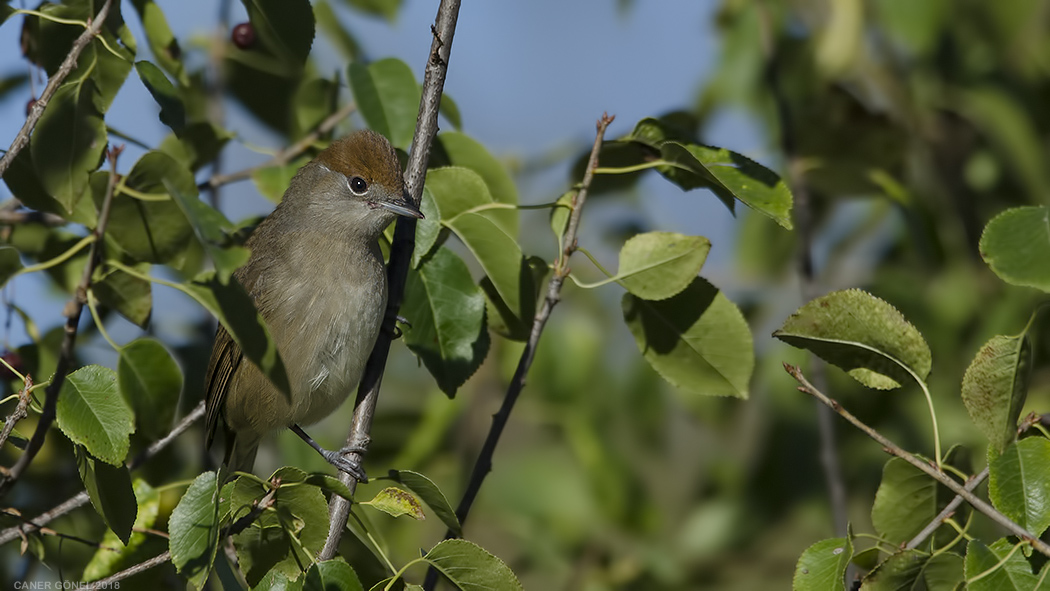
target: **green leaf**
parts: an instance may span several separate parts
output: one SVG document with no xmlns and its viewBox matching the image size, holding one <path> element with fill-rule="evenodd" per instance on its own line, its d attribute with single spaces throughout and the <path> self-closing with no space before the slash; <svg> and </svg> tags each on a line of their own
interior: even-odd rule
<svg viewBox="0 0 1050 591">
<path fill-rule="evenodd" d="M 624 318 L 644 358 L 664 379 L 685 392 L 707 396 L 732 396 L 747 399 L 749 381 L 754 365 L 751 333 L 740 310 L 716 288 L 702 278 L 696 278 L 686 289 L 674 297 L 659 301 L 643 300 L 629 293 L 624 295 L 622 302 Z"/>
<path fill-rule="evenodd" d="M 852 542 L 847 538 L 835 538 L 823 540 L 812 545 L 803 552 L 796 565 L 792 586 L 792 591 L 845 591 L 844 575 L 853 553 Z"/>
<path fill-rule="evenodd" d="M 151 316 L 152 307 L 151 286 L 150 282 L 134 276 L 117 269 L 97 269 L 91 288 L 95 295 L 102 304 L 118 312 L 127 319 L 141 328 L 145 329 Z M 149 265 L 144 263 L 137 266 L 138 270 L 145 274 L 149 274 Z"/>
<path fill-rule="evenodd" d="M 139 478 L 132 483 L 137 505 L 137 512 L 130 538 L 127 544 L 122 543 L 112 531 L 107 531 L 102 540 L 99 547 L 86 567 L 82 577 L 83 581 L 93 581 L 107 577 L 136 563 L 135 559 L 136 553 L 150 536 L 143 531 L 153 528 L 159 513 L 161 494 Z"/>
<path fill-rule="evenodd" d="M 91 199 L 77 199 L 72 211 L 62 204 L 45 189 L 37 175 L 32 159 L 31 149 L 23 150 L 19 152 L 3 175 L 3 180 L 10 190 L 13 196 L 18 199 L 28 208 L 56 214 L 71 221 L 93 228 L 97 222 L 97 216 Z"/>
<path fill-rule="evenodd" d="M 386 487 L 378 493 L 369 501 L 360 501 L 360 505 L 368 505 L 395 518 L 405 515 L 417 520 L 425 519 L 421 504 L 413 494 L 396 487 Z"/>
<path fill-rule="evenodd" d="M 1031 366 L 1032 348 L 1031 341 L 1026 332 L 1016 336 L 995 336 L 980 349 L 963 377 L 961 393 L 963 401 L 971 418 L 983 434 L 987 437 L 992 448 L 1000 452 L 1017 437 L 1017 421 L 1027 395 Z"/>
<path fill-rule="evenodd" d="M 126 179 L 126 185 L 137 192 L 150 195 L 152 200 L 141 200 L 119 191 L 112 200 L 107 236 L 129 255 L 138 261 L 157 263 L 166 263 L 174 260 L 186 250 L 188 244 L 193 238 L 193 229 L 180 207 L 174 200 L 164 198 L 169 194 L 165 184 L 184 185 L 187 181 L 193 185 L 192 175 L 185 169 L 180 167 L 165 153 L 154 151 L 144 155 L 132 168 Z M 102 206 L 100 194 L 97 205 Z"/>
<path fill-rule="evenodd" d="M 263 577 L 257 585 L 253 587 L 253 591 L 302 591 L 305 580 L 305 576 L 290 581 L 288 576 L 282 572 L 277 570 L 271 570 Z"/>
<path fill-rule="evenodd" d="M 225 130 L 207 122 L 194 122 L 186 125 L 178 136 L 170 134 L 160 143 L 159 150 L 168 154 L 183 166 L 188 168 L 192 171 L 197 171 L 205 165 L 212 163 L 232 136 Z"/>
<path fill-rule="evenodd" d="M 421 197 L 420 210 L 425 217 L 416 221 L 416 229 L 415 244 L 411 264 L 412 268 L 418 268 L 439 242 L 443 229 L 440 222 L 440 214 L 432 194 L 425 185 Z"/>
<path fill-rule="evenodd" d="M 997 457 L 990 462 L 989 497 L 996 509 L 1038 537 L 1050 526 L 1050 441 L 1042 437 L 1029 437 L 1010 445 Z"/>
<path fill-rule="evenodd" d="M 173 511 L 168 523 L 169 545 L 173 563 L 179 573 L 186 577 L 197 589 L 202 588 L 209 575 L 217 552 L 219 537 L 219 527 L 217 509 L 217 498 L 219 487 L 215 471 L 209 471 L 198 476 L 191 484 Z"/>
<path fill-rule="evenodd" d="M 962 558 L 954 554 L 941 554 L 933 556 L 916 550 L 902 550 L 893 554 L 866 576 L 860 588 L 863 591 L 876 591 L 906 589 L 923 589 L 929 591 L 955 591 L 964 580 L 962 572 Z"/>
<path fill-rule="evenodd" d="M 928 525 L 955 495 L 940 485 L 926 474 L 900 458 L 892 458 L 884 465 L 882 478 L 871 510 L 872 524 L 882 537 L 894 544 L 900 544 L 908 541 Z"/>
<path fill-rule="evenodd" d="M 135 412 L 140 432 L 152 439 L 158 439 L 170 431 L 183 385 L 183 376 L 179 366 L 160 342 L 150 338 L 139 338 L 121 348 L 118 364 L 117 377 L 121 394 Z"/>
<path fill-rule="evenodd" d="M 134 429 L 134 417 L 131 410 L 118 391 L 116 374 L 113 370 L 96 365 L 88 365 L 67 375 L 61 389 L 56 411 L 56 419 L 59 427 L 66 436 L 75 443 L 82 445 L 95 457 L 115 466 L 122 466 L 129 449 L 129 438 Z"/>
<path fill-rule="evenodd" d="M 399 9 L 403 0 L 344 0 L 352 7 L 366 13 L 382 17 L 392 23 L 397 15 Z"/>
<path fill-rule="evenodd" d="M 159 68 L 148 61 L 138 61 L 135 66 L 141 80 L 161 109 L 159 116 L 160 121 L 176 132 L 182 131 L 186 123 L 186 116 L 185 107 L 176 89 Z"/>
<path fill-rule="evenodd" d="M 492 589 L 507 590 L 522 589 L 521 584 L 510 569 L 503 561 L 470 541 L 455 539 L 441 542 L 432 548 L 423 558 L 459 589 Z"/>
<path fill-rule="evenodd" d="M 696 277 L 705 261 L 711 245 L 709 240 L 700 236 L 690 236 L 669 232 L 648 232 L 634 236 L 623 245 L 619 257 L 618 282 L 632 294 L 640 298 L 650 300 L 662 300 L 676 295 L 686 288 Z"/>
<path fill-rule="evenodd" d="M 441 247 L 422 266 L 417 272 L 410 272 L 406 284 L 402 313 L 412 324 L 404 333 L 405 342 L 413 353 L 420 357 L 443 391 L 450 396 L 477 370 L 486 355 L 489 344 L 484 324 L 485 300 L 480 288 L 475 284 L 465 263 L 447 248 Z"/>
<path fill-rule="evenodd" d="M 229 246 L 229 235 L 236 231 L 235 226 L 220 212 L 201 200 L 191 173 L 168 155 L 162 152 L 155 151 L 144 156 L 140 163 L 150 158 L 151 172 L 159 176 L 165 189 L 179 206 L 193 230 L 198 240 L 211 257 L 220 281 L 227 282 L 234 271 L 247 262 L 251 252 L 241 246 Z"/>
<path fill-rule="evenodd" d="M 572 211 L 572 206 L 576 193 L 575 191 L 568 191 L 560 196 L 556 202 L 556 206 L 550 211 L 550 225 L 560 246 L 569 223 Z"/>
<path fill-rule="evenodd" d="M 1038 581 L 1032 571 L 1030 564 L 1025 560 L 1023 552 L 1017 550 L 1011 554 L 1014 545 L 1004 539 L 998 540 L 989 547 L 979 540 L 973 539 L 968 543 L 964 563 L 964 571 L 967 582 L 966 591 L 1029 591 L 1035 588 Z M 970 580 L 988 571 L 992 571 L 985 576 L 975 581 Z M 1004 564 L 998 564 L 1009 555 Z"/>
<path fill-rule="evenodd" d="M 314 10 L 318 28 L 323 32 L 333 46 L 340 54 L 343 59 L 349 62 L 354 61 L 361 55 L 361 47 L 355 36 L 341 23 L 338 16 L 329 3 L 323 0 L 314 1 Z"/>
<path fill-rule="evenodd" d="M 452 166 L 466 168 L 474 171 L 482 178 L 488 189 L 492 202 L 517 206 L 519 202 L 518 193 L 514 182 L 503 163 L 496 159 L 482 144 L 465 134 L 458 132 L 444 132 L 438 135 L 438 139 Z M 519 217 L 516 209 L 492 210 L 491 217 L 506 233 L 513 237 L 518 238 Z"/>
<path fill-rule="evenodd" d="M 442 224 L 450 229 L 461 239 L 478 261 L 508 310 L 515 319 L 524 319 L 529 308 L 528 300 L 534 297 L 533 287 L 522 281 L 523 276 L 528 272 L 526 262 L 514 237 L 506 231 L 507 221 L 501 217 L 501 209 L 480 209 L 492 206 L 494 202 L 482 177 L 470 169 L 454 167 L 429 170 L 426 181 L 439 210 Z"/>
<path fill-rule="evenodd" d="M 89 454 L 83 446 L 78 445 L 74 447 L 79 472 L 92 504 L 107 526 L 124 544 L 128 545 L 137 513 L 137 506 L 128 468 L 124 465 L 114 466 L 98 461 Z"/>
<path fill-rule="evenodd" d="M 328 531 L 328 510 L 323 494 L 315 486 L 279 486 L 275 494 L 272 507 L 262 512 L 249 527 L 233 537 L 241 567 L 250 585 L 255 586 L 267 572 L 276 569 L 292 578 L 299 577 L 300 566 L 312 562 L 324 543 Z M 231 509 L 235 518 L 246 514 L 257 500 L 267 493 L 269 486 L 250 478 L 242 477 L 236 481 L 231 497 Z M 301 482 L 307 475 L 296 468 L 281 468 L 271 477 L 271 481 Z"/>
<path fill-rule="evenodd" d="M 809 302 L 789 317 L 774 336 L 795 347 L 808 350 L 825 360 L 845 370 L 855 379 L 870 388 L 883 389 L 896 388 L 912 379 L 921 383 L 929 373 L 932 363 L 930 351 L 921 334 L 890 304 L 857 288 L 832 293 Z"/>
<path fill-rule="evenodd" d="M 325 78 L 312 78 L 305 80 L 300 84 L 293 97 L 293 132 L 292 139 L 301 138 L 313 130 L 325 120 L 338 106 L 339 85 Z"/>
<path fill-rule="evenodd" d="M 348 75 L 351 89 L 361 115 L 370 128 L 385 136 L 395 147 L 406 149 L 411 145 L 421 96 L 421 90 L 410 67 L 398 58 L 387 58 L 366 65 L 356 62 L 349 64 Z"/>
<path fill-rule="evenodd" d="M 321 473 L 312 473 L 305 476 L 304 483 L 316 486 L 320 489 L 342 497 L 352 502 L 352 494 L 347 485 L 337 478 L 329 474 Z"/>
<path fill-rule="evenodd" d="M 182 51 L 170 28 L 163 10 L 153 0 L 131 0 L 139 16 L 153 57 L 162 68 L 184 86 L 189 84 L 181 59 Z"/>
<path fill-rule="evenodd" d="M 674 164 L 657 167 L 661 174 L 685 190 L 701 187 L 708 188 L 733 211 L 733 199 L 738 200 L 775 221 L 784 228 L 791 229 L 790 211 L 792 206 L 792 196 L 786 185 L 778 175 L 761 165 L 739 154 L 726 149 L 706 146 L 684 140 L 689 139 L 670 127 L 669 122 L 648 117 L 639 122 L 627 139 L 637 142 L 659 151 L 663 159 Z"/>
<path fill-rule="evenodd" d="M 72 211 L 76 201 L 83 193 L 88 184 L 90 173 L 99 167 L 107 142 L 107 134 L 102 112 L 97 106 L 98 91 L 94 81 L 90 80 L 67 82 L 60 87 L 46 107 L 31 138 L 30 150 L 37 177 L 44 189 L 60 203 L 67 213 Z"/>
<path fill-rule="evenodd" d="M 0 287 L 5 284 L 17 273 L 23 268 L 19 252 L 15 247 L 4 246 L 0 248 Z"/>
<path fill-rule="evenodd" d="M 1009 209 L 994 217 L 986 226 L 980 240 L 979 247 L 982 258 L 1002 280 L 1014 285 L 1033 287 L 1050 293 L 1050 225 L 1050 209 L 1046 206 L 1030 206 Z"/>
<path fill-rule="evenodd" d="M 289 185 L 291 180 L 301 167 L 311 160 L 308 156 L 303 156 L 286 164 L 256 169 L 252 173 L 252 179 L 258 191 L 266 198 L 275 203 L 280 203 Z"/>
<path fill-rule="evenodd" d="M 413 471 L 403 470 L 391 470 L 388 475 L 393 480 L 402 484 L 407 487 L 420 497 L 434 512 L 447 528 L 457 536 L 462 536 L 462 527 L 457 516 L 445 496 L 433 481 L 421 474 Z"/>
<path fill-rule="evenodd" d="M 298 66 L 305 64 L 310 52 L 315 32 L 314 13 L 308 0 L 242 0 L 248 14 L 249 20 L 263 45 L 271 55 L 290 62 Z"/>
<path fill-rule="evenodd" d="M 458 132 L 462 127 L 462 117 L 458 106 L 448 93 L 442 93 L 441 100 L 439 107 L 439 112 Z"/>
<path fill-rule="evenodd" d="M 353 568 L 341 559 L 335 559 L 312 564 L 306 573 L 303 585 L 303 591 L 363 591 L 363 587 Z"/>
<path fill-rule="evenodd" d="M 248 359 L 258 367 L 282 393 L 290 393 L 290 386 L 285 368 L 279 356 L 275 345 L 263 318 L 255 308 L 251 298 L 236 279 L 231 277 L 228 283 L 221 282 L 212 271 L 197 276 L 192 282 L 183 285 L 188 294 L 215 316 L 223 325 Z"/>
</svg>

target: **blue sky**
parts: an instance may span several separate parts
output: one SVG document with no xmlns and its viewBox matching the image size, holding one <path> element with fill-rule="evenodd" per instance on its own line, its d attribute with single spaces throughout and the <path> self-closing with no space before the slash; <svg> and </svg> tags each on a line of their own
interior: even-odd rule
<svg viewBox="0 0 1050 591">
<path fill-rule="evenodd" d="M 446 86 L 461 110 L 465 132 L 477 138 L 499 157 L 526 163 L 558 150 L 581 151 L 593 141 L 594 121 L 604 110 L 618 117 L 609 136 L 624 135 L 637 120 L 691 104 L 718 57 L 718 39 L 711 25 L 716 2 L 691 0 L 638 1 L 622 11 L 615 0 L 532 0 L 528 2 L 465 2 L 459 19 Z M 685 193 L 652 174 L 638 189 L 650 227 L 710 237 L 714 245 L 704 274 L 717 282 L 728 270 L 735 220 L 713 196 L 703 191 Z M 358 37 L 372 59 L 395 56 L 409 64 L 421 79 L 437 1 L 407 0 L 395 24 L 346 10 L 333 0 L 344 24 Z M 106 121 L 154 145 L 168 132 L 157 120 L 157 107 L 133 71 L 110 111 Z M 228 109 L 228 125 L 239 137 L 227 151 L 225 170 L 236 170 L 266 159 L 257 149 L 278 149 L 281 140 L 258 125 L 234 104 Z M 184 48 L 208 34 L 218 10 L 215 0 L 158 0 Z M 736 150 L 768 164 L 768 155 L 761 152 L 763 140 L 742 114 L 726 113 L 715 119 L 704 140 Z M 18 277 L 12 296 L 46 327 L 58 322 L 62 296 L 40 297 L 42 281 L 29 277 Z M 566 163 L 519 182 L 524 203 L 550 202 L 571 184 Z M 251 183 L 240 183 L 223 190 L 227 216 L 235 220 L 250 214 L 266 212 L 272 205 L 257 195 Z M 28 86 L 0 101 L 0 144 L 7 146 L 21 126 L 30 92 Z M 0 76 L 29 69 L 17 50 L 22 18 L 14 17 L 0 29 Z M 638 215 L 638 208 L 625 204 L 596 207 L 591 218 L 596 225 Z M 314 46 L 324 72 L 344 68 L 320 37 Z M 124 1 L 124 15 L 140 43 L 138 59 L 147 59 L 148 51 L 133 7 Z M 187 305 L 165 288 L 157 288 L 155 308 L 182 310 Z M 127 171 L 141 152 L 130 150 L 120 166 Z M 233 24 L 245 19 L 241 3 L 233 2 Z M 116 323 L 117 336 L 135 337 L 135 329 Z M 0 199 L 7 199 L 11 193 L 0 183 Z M 607 251 L 607 262 L 615 266 L 615 251 Z M 163 318 L 157 315 L 158 331 L 164 332 Z M 25 340 L 13 329 L 11 341 Z"/>
</svg>

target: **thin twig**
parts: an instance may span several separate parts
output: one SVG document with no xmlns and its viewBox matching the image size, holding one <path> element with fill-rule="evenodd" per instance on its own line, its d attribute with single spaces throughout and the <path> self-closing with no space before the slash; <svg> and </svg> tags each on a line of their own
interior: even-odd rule
<svg viewBox="0 0 1050 591">
<path fill-rule="evenodd" d="M 112 0 L 106 0 L 95 17 L 89 24 L 85 31 L 75 40 L 69 52 L 55 73 L 49 80 L 40 97 L 36 99 L 23 126 L 14 139 L 10 147 L 0 160 L 0 177 L 4 174 L 15 158 L 28 144 L 30 136 L 48 103 L 68 75 L 76 66 L 78 57 L 86 46 L 97 36 L 105 22 L 109 12 Z"/>
<path fill-rule="evenodd" d="M 461 524 L 465 523 L 473 503 L 487 475 L 491 471 L 494 452 L 516 402 L 525 385 L 526 377 L 533 361 L 540 338 L 554 307 L 560 300 L 561 289 L 570 271 L 569 258 L 577 249 L 577 234 L 581 212 L 591 184 L 606 130 L 613 120 L 613 116 L 604 113 L 597 123 L 596 136 L 581 185 L 573 197 L 570 216 L 564 236 L 563 250 L 555 262 L 543 304 L 534 319 L 530 335 L 498 412 L 494 415 L 490 429 L 473 467 L 470 478 L 456 511 L 456 515 Z M 432 567 L 428 570 L 424 583 L 424 590 L 433 590 L 437 581 L 438 571 Z M 457 535 L 451 529 L 446 532 L 445 539 L 452 539 Z"/>
<path fill-rule="evenodd" d="M 10 226 L 35 223 L 51 227 L 58 227 L 66 225 L 69 221 L 56 214 L 29 210 L 23 211 L 0 210 L 0 225 Z"/>
<path fill-rule="evenodd" d="M 905 549 L 915 549 L 921 544 L 941 526 L 945 520 L 950 517 L 964 500 L 962 496 L 956 495 L 934 519 L 929 523 L 904 546 Z M 986 466 L 980 473 L 969 478 L 963 487 L 967 490 L 971 492 L 979 486 L 989 474 L 989 467 Z"/>
<path fill-rule="evenodd" d="M 115 583 L 165 563 L 171 559 L 170 551 L 165 551 L 159 555 L 142 562 L 101 580 L 85 584 L 75 588 L 88 590 L 101 589 L 113 589 L 118 588 Z"/>
<path fill-rule="evenodd" d="M 413 251 L 416 222 L 415 218 L 399 217 L 396 224 L 387 271 L 388 283 L 388 298 L 385 319 L 375 346 L 367 362 L 358 392 L 347 444 L 364 449 L 368 444 L 371 425 L 392 338 L 395 333 L 396 317 L 401 304 L 410 260 Z M 441 0 L 432 31 L 433 41 L 425 69 L 421 102 L 405 176 L 406 191 L 414 204 L 420 203 L 432 141 L 436 134 L 438 113 L 461 0 Z M 349 515 L 350 503 L 336 494 L 330 504 L 330 531 L 319 557 L 323 561 L 334 557 Z M 356 490 L 357 480 L 342 472 L 340 478 L 352 493 Z M 350 454 L 359 463 L 364 454 Z"/>
<path fill-rule="evenodd" d="M 29 394 L 29 391 L 33 384 L 31 376 L 26 375 L 23 387 L 19 393 L 19 401 L 15 409 L 5 420 L 3 428 L 0 432 L 0 449 L 4 445 L 12 432 L 16 423 L 28 416 L 27 409 L 31 398 Z"/>
<path fill-rule="evenodd" d="M 0 533 L 0 545 L 4 544 L 25 534 L 41 529 L 48 523 L 88 503 L 89 497 L 86 491 L 82 491 L 63 503 L 21 525 L 8 528 Z M 128 463 L 128 470 L 134 470 L 159 453 L 205 414 L 205 406 L 203 400 L 175 426 L 169 434 L 152 444 Z"/>
<path fill-rule="evenodd" d="M 97 225 L 93 232 L 96 239 L 92 244 L 88 260 L 79 284 L 72 299 L 67 302 L 64 312 L 67 320 L 64 326 L 64 334 L 54 376 L 45 391 L 45 404 L 36 428 L 23 454 L 9 471 L 0 477 L 0 498 L 6 494 L 40 451 L 51 425 L 55 419 L 58 399 L 63 383 L 73 361 L 74 350 L 80 317 L 87 299 L 86 295 L 91 283 L 92 276 L 101 256 L 102 241 L 108 221 L 118 176 L 116 169 L 116 162 L 123 149 L 123 145 L 110 149 L 107 154 L 110 165 L 109 181 Z"/>
<path fill-rule="evenodd" d="M 797 139 L 790 105 L 780 82 L 780 61 L 776 51 L 773 25 L 768 4 L 763 2 L 759 4 L 759 21 L 761 44 L 765 62 L 764 69 L 765 82 L 774 104 L 780 130 L 780 147 L 786 163 L 786 175 L 794 200 L 793 210 L 798 240 L 797 259 L 803 299 L 808 302 L 820 295 L 812 254 L 813 230 L 813 216 L 810 190 L 803 171 L 803 166 L 797 152 Z M 827 407 L 817 404 L 815 410 L 817 417 L 821 465 L 824 473 L 836 536 L 845 536 L 847 532 L 847 493 L 838 452 L 838 444 L 832 412 Z M 812 378 L 821 388 L 826 386 L 825 365 L 810 354 L 814 362 L 811 367 Z"/>
<path fill-rule="evenodd" d="M 254 172 L 266 168 L 285 165 L 309 149 L 321 136 L 330 131 L 341 121 L 350 115 L 356 108 L 356 103 L 348 103 L 322 121 L 316 129 L 295 143 L 282 150 L 266 161 L 258 165 L 227 174 L 217 174 L 197 186 L 201 190 L 211 190 L 232 182 L 248 179 Z"/>
<path fill-rule="evenodd" d="M 982 499 L 944 473 L 938 470 L 928 462 L 922 460 L 898 446 L 880 433 L 867 425 L 846 410 L 836 401 L 831 399 L 811 384 L 804 376 L 799 368 L 785 363 L 783 368 L 801 384 L 798 389 L 812 395 L 877 442 L 890 454 L 899 457 L 930 476 L 954 492 L 979 511 L 1020 539 L 1028 543 L 1039 552 L 1050 557 L 1050 546 L 1022 527 L 1011 520 Z"/>
</svg>

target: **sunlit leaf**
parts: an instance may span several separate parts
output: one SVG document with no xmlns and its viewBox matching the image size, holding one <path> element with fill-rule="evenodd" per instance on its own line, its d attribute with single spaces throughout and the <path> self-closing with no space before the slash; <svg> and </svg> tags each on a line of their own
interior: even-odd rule
<svg viewBox="0 0 1050 591">
<path fill-rule="evenodd" d="M 67 375 L 59 396 L 56 412 L 57 424 L 64 434 L 75 443 L 82 445 L 94 456 L 114 466 L 122 466 L 129 450 L 129 437 L 134 430 L 133 413 L 119 393 L 116 374 L 113 370 L 96 365 L 88 365 Z"/>
<path fill-rule="evenodd" d="M 394 58 L 388 58 L 366 65 L 356 62 L 350 64 L 348 74 L 352 92 L 358 108 L 369 127 L 386 137 L 395 147 L 407 149 L 412 142 L 421 94 L 421 89 L 411 68 L 401 60 Z"/>
<path fill-rule="evenodd" d="M 979 247 L 982 258 L 1001 279 L 1013 285 L 1033 287 L 1050 293 L 1050 206 L 1030 206 L 1009 209 L 999 214 L 988 223 L 981 237 Z"/>
<path fill-rule="evenodd" d="M 511 570 L 503 561 L 470 541 L 456 539 L 442 541 L 433 548 L 422 558 L 435 568 L 459 589 L 485 589 L 516 590 L 523 588 Z"/>
<path fill-rule="evenodd" d="M 1001 451 L 1017 436 L 1017 421 L 1027 395 L 1031 364 L 1032 348 L 1031 341 L 1027 333 L 1013 337 L 998 335 L 989 340 L 978 352 L 963 377 L 961 393 L 963 401 L 971 418 L 996 451 Z"/>
<path fill-rule="evenodd" d="M 644 358 L 666 380 L 685 392 L 707 396 L 730 396 L 747 399 L 749 381 L 754 365 L 751 333 L 741 312 L 719 290 L 702 278 L 696 278 L 686 289 L 674 297 L 659 301 L 643 300 L 629 293 L 624 295 L 622 302 L 624 318 Z"/>
<path fill-rule="evenodd" d="M 990 462 L 989 497 L 996 509 L 1038 537 L 1050 526 L 1050 441 L 1042 437 L 1028 437 L 1006 447 L 1004 451 Z"/>
<path fill-rule="evenodd" d="M 814 544 L 805 550 L 796 564 L 792 587 L 792 591 L 845 591 L 844 575 L 852 556 L 853 550 L 851 541 L 846 537 L 823 540 Z"/>
<path fill-rule="evenodd" d="M 809 350 L 823 359 L 845 370 L 853 377 L 870 388 L 891 389 L 913 380 L 924 380 L 929 373 L 932 362 L 930 351 L 921 334 L 890 304 L 861 290 L 850 289 L 831 293 L 809 302 L 789 317 L 773 335 L 793 346 Z"/>
<path fill-rule="evenodd" d="M 619 268 L 617 274 L 618 282 L 634 295 L 646 300 L 662 300 L 676 295 L 686 288 L 696 277 L 703 265 L 710 249 L 710 241 L 700 236 L 690 236 L 669 232 L 647 232 L 633 237 L 624 244 L 620 252 Z"/>
<path fill-rule="evenodd" d="M 171 560 L 177 571 L 188 579 L 196 588 L 202 588 L 209 575 L 217 552 L 219 539 L 219 528 L 217 508 L 217 498 L 219 487 L 215 472 L 209 471 L 200 475 L 192 482 L 171 514 L 168 526 Z"/>
</svg>

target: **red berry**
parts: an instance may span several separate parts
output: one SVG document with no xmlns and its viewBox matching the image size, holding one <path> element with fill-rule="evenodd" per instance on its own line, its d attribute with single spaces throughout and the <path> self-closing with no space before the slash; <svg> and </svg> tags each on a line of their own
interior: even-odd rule
<svg viewBox="0 0 1050 591">
<path fill-rule="evenodd" d="M 33 98 L 31 98 L 26 104 L 25 110 L 27 118 L 30 114 L 33 108 L 36 103 L 37 99 Z"/>
<path fill-rule="evenodd" d="M 248 21 L 235 26 L 232 31 L 231 38 L 234 44 L 240 49 L 245 50 L 249 49 L 254 45 L 256 38 L 256 34 L 252 25 Z"/>
<path fill-rule="evenodd" d="M 20 372 L 24 372 L 22 359 L 18 352 L 14 351 L 8 351 L 0 355 L 7 363 Z M 11 380 L 16 378 L 15 374 L 10 371 L 5 365 L 0 364 L 0 380 Z"/>
</svg>

